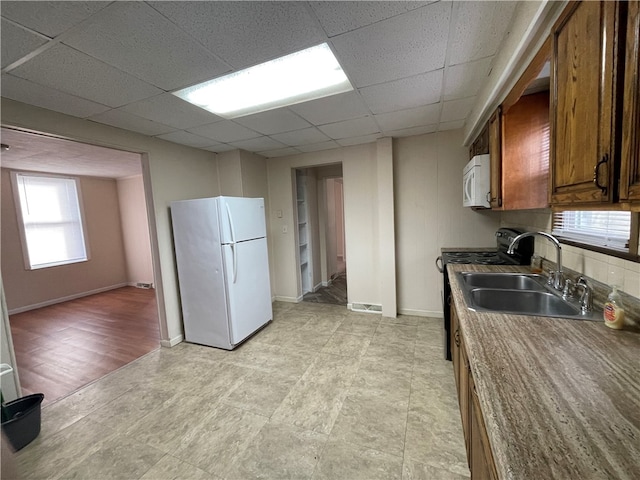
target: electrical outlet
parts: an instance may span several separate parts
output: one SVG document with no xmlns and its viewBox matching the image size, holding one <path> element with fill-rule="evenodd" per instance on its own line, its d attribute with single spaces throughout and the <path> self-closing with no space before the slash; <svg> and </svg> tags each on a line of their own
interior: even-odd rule
<svg viewBox="0 0 640 480">
<path fill-rule="evenodd" d="M 285 224 L 282 228 L 282 233 L 284 234 L 288 233 L 288 228 Z"/>
</svg>

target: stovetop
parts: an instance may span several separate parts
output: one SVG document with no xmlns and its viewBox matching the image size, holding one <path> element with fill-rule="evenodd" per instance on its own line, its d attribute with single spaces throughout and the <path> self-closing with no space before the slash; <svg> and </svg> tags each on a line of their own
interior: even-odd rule
<svg viewBox="0 0 640 480">
<path fill-rule="evenodd" d="M 516 247 L 513 255 L 506 254 L 508 247 L 513 239 L 524 231 L 513 228 L 499 228 L 495 235 L 496 239 L 496 248 L 471 248 L 467 249 L 451 248 L 443 248 L 441 252 L 442 264 L 470 264 L 493 265 L 524 265 L 528 264 L 533 253 L 533 237 L 526 237 L 520 240 Z"/>
<path fill-rule="evenodd" d="M 519 264 L 519 261 L 504 254 L 498 252 L 480 251 L 470 251 L 464 252 L 460 251 L 456 252 L 448 252 L 442 251 L 442 259 L 444 264 L 471 264 L 494 265 L 508 265 Z"/>
</svg>

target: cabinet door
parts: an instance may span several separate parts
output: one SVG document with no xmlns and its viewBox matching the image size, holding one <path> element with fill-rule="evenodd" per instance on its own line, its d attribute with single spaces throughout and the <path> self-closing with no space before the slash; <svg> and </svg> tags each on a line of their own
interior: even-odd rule
<svg viewBox="0 0 640 480">
<path fill-rule="evenodd" d="M 503 115 L 502 124 L 502 194 L 504 210 L 518 210 L 548 207 L 549 163 L 549 92 L 539 92 L 523 96 Z"/>
<path fill-rule="evenodd" d="M 469 387 L 470 371 L 469 363 L 464 343 L 462 340 L 462 336 L 460 336 L 460 374 L 459 406 L 460 408 L 462 425 L 469 467 L 471 462 L 470 441 L 470 391 Z"/>
<path fill-rule="evenodd" d="M 491 117 L 489 121 L 489 136 L 490 172 L 490 204 L 492 209 L 501 209 L 502 205 L 502 120 L 501 107 L 498 108 Z"/>
<path fill-rule="evenodd" d="M 614 75 L 616 65 L 616 17 L 618 10 L 618 2 L 598 2 L 585 1 L 570 3 L 552 29 L 552 99 L 553 111 L 551 129 L 551 204 L 557 205 L 606 203 L 612 201 L 614 184 L 613 108 L 615 104 Z"/>
<path fill-rule="evenodd" d="M 623 98 L 622 142 L 620 200 L 623 201 L 640 202 L 640 69 L 640 1 L 632 0 L 627 3 L 628 12 L 626 28 L 626 47 L 624 87 Z"/>
<path fill-rule="evenodd" d="M 472 480 L 497 480 L 498 477 L 490 447 L 489 441 L 480 407 L 474 382 L 472 377 L 469 378 L 469 388 L 471 396 L 470 413 L 471 431 L 470 448 L 471 450 L 470 463 L 471 476 Z"/>
</svg>

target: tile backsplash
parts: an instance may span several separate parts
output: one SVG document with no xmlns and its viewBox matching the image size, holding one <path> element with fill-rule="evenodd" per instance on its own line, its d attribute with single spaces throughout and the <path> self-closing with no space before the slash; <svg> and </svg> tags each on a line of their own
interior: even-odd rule
<svg viewBox="0 0 640 480">
<path fill-rule="evenodd" d="M 562 260 L 563 266 L 607 285 L 619 285 L 620 289 L 627 294 L 640 299 L 640 264 L 626 260 L 568 245 L 562 245 Z M 552 232 L 552 213 L 550 209 L 536 210 L 502 212 L 501 226 L 508 226 L 520 228 L 529 231 L 539 231 Z M 535 243 L 535 252 L 551 262 L 556 262 L 556 251 L 551 242 L 536 236 Z"/>
</svg>

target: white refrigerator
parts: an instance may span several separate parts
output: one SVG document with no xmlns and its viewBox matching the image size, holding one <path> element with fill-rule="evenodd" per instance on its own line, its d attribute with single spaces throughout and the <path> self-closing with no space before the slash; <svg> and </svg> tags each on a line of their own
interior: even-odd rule
<svg viewBox="0 0 640 480">
<path fill-rule="evenodd" d="M 265 218 L 264 200 L 259 198 L 216 197 L 172 202 L 171 213 L 185 336 L 185 341 L 231 350 L 267 323 L 272 320 L 272 309 Z"/>
</svg>

